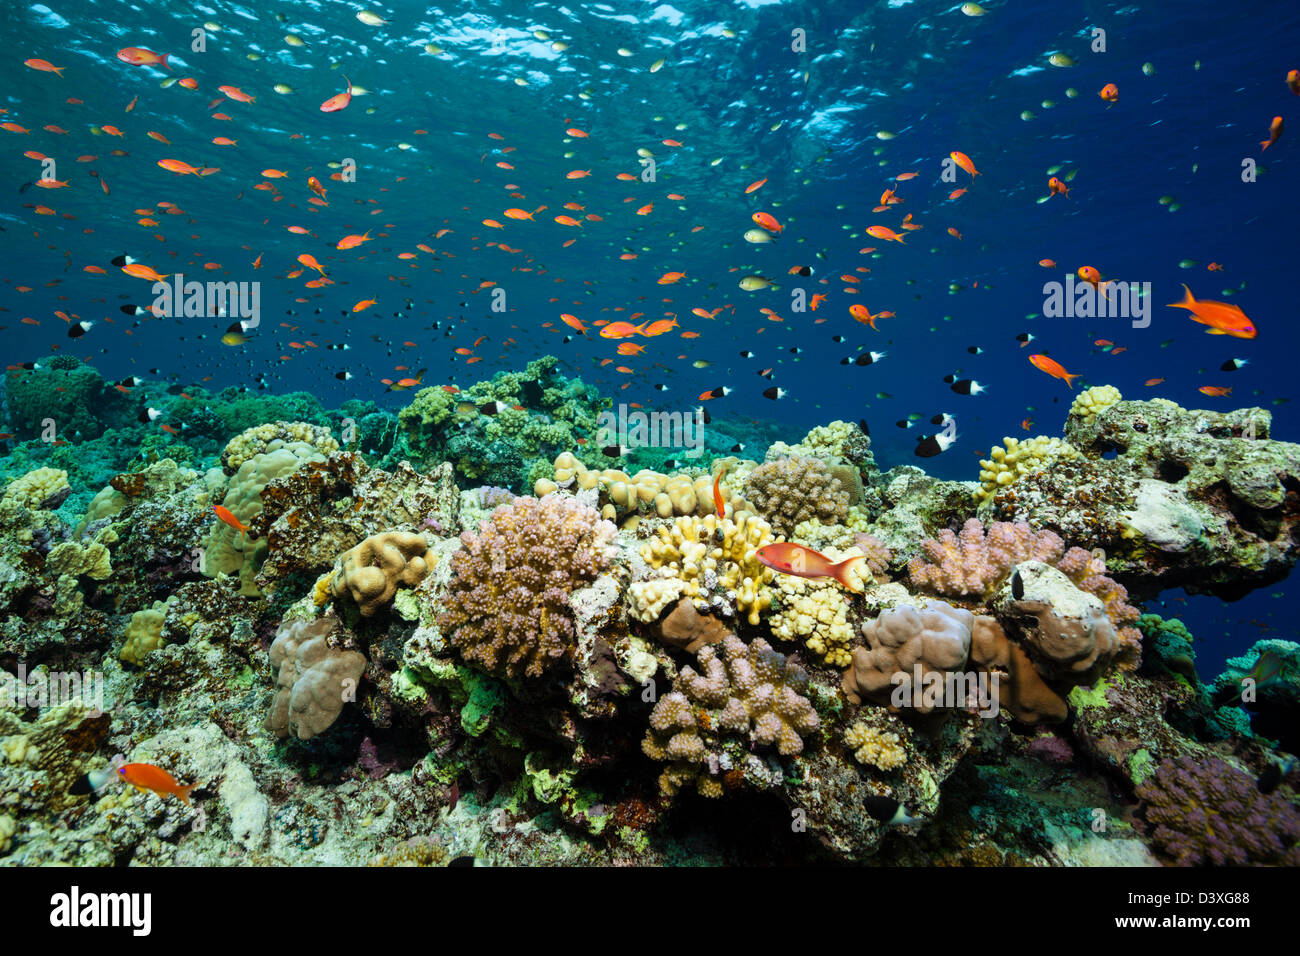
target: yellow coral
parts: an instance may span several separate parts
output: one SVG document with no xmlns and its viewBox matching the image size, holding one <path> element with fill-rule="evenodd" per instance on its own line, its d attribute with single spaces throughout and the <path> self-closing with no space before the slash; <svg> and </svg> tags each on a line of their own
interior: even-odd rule
<svg viewBox="0 0 1300 956">
<path fill-rule="evenodd" d="M 712 478 L 708 475 L 692 476 L 681 473 L 666 475 L 645 468 L 632 475 L 618 469 L 591 470 L 570 452 L 563 452 L 554 460 L 555 480 L 539 479 L 534 485 L 534 495 L 541 498 L 572 482 L 576 488 L 587 489 L 599 488 L 603 496 L 602 517 L 610 520 L 644 512 L 667 518 L 677 515 L 705 515 L 715 512 L 712 494 Z M 731 496 L 723 495 L 730 504 Z"/>
<path fill-rule="evenodd" d="M 775 573 L 756 559 L 757 549 L 773 541 L 771 526 L 761 518 L 747 514 L 739 515 L 737 521 L 727 518 L 719 521 L 714 513 L 702 517 L 680 516 L 672 524 L 660 527 L 656 536 L 643 543 L 640 550 L 642 556 L 654 569 L 667 568 L 671 574 L 684 582 L 682 592 L 702 608 L 707 603 L 700 598 L 707 592 L 709 582 L 716 579 L 716 586 L 735 594 L 737 610 L 745 615 L 752 625 L 759 624 L 762 612 L 772 604 L 770 586 Z"/>
<path fill-rule="evenodd" d="M 1075 397 L 1069 412 L 1069 416 L 1079 416 L 1086 422 L 1091 423 L 1099 414 L 1121 401 L 1122 396 L 1118 389 L 1110 385 L 1103 385 L 1084 390 Z"/>
<path fill-rule="evenodd" d="M 146 656 L 164 644 L 162 633 L 168 607 L 177 600 L 174 596 L 166 601 L 155 601 L 151 608 L 135 612 L 127 627 L 124 643 L 119 655 L 122 661 L 138 666 L 142 664 Z"/>
<path fill-rule="evenodd" d="M 1054 459 L 1078 457 L 1079 453 L 1072 445 L 1060 439 L 1046 436 L 1039 436 L 1023 441 L 1010 437 L 1003 438 L 1003 448 L 993 446 L 989 460 L 981 460 L 980 487 L 973 494 L 976 500 L 982 503 L 1025 475 L 1046 469 Z"/>
<path fill-rule="evenodd" d="M 15 501 L 27 508 L 34 508 L 68 486 L 67 472 L 60 469 L 42 467 L 26 473 L 8 484 L 2 497 L 6 500 Z"/>
<path fill-rule="evenodd" d="M 847 729 L 844 735 L 844 743 L 853 750 L 855 759 L 864 764 L 869 764 L 883 770 L 891 770 L 902 766 L 907 761 L 906 751 L 898 734 L 891 731 L 883 732 L 862 722 L 858 722 Z"/>
<path fill-rule="evenodd" d="M 852 662 L 851 647 L 855 633 L 847 618 L 848 606 L 838 586 L 827 581 L 805 579 L 791 575 L 781 575 L 777 583 L 780 593 L 780 610 L 771 616 L 769 623 L 773 636 L 786 640 L 804 639 L 805 646 L 828 666 L 845 669 Z M 847 552 L 826 555 L 835 562 L 861 552 L 854 549 Z M 860 564 L 866 584 L 871 582 L 870 571 Z"/>
<path fill-rule="evenodd" d="M 363 616 L 372 616 L 394 599 L 399 584 L 414 588 L 423 580 L 438 557 L 429 551 L 424 535 L 411 532 L 392 531 L 372 535 L 339 557 L 329 588 L 335 599 L 349 596 L 358 607 Z"/>
</svg>

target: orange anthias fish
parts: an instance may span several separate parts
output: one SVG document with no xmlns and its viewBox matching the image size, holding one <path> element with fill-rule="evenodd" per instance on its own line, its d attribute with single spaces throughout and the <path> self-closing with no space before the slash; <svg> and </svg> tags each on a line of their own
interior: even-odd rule
<svg viewBox="0 0 1300 956">
<path fill-rule="evenodd" d="M 960 151 L 952 151 L 949 155 L 952 160 L 962 169 L 972 176 L 972 180 L 976 175 L 982 174 L 975 168 L 973 161 L 964 153 Z"/>
<path fill-rule="evenodd" d="M 815 550 L 796 543 L 782 542 L 762 546 L 754 554 L 762 564 L 780 572 L 807 578 L 831 578 L 853 593 L 862 593 L 862 587 L 852 572 L 867 561 L 864 556 L 855 556 L 836 563 Z"/>
<path fill-rule="evenodd" d="M 729 466 L 724 465 L 715 477 L 713 485 L 713 498 L 717 515 L 720 520 L 725 518 L 724 507 L 724 500 L 721 490 L 720 483 Z"/>
<path fill-rule="evenodd" d="M 307 180 L 308 188 L 315 194 L 322 199 L 326 199 L 326 191 L 318 179 L 311 175 Z"/>
<path fill-rule="evenodd" d="M 200 169 L 182 161 L 175 159 L 163 159 L 157 161 L 157 165 L 169 171 L 180 174 L 186 174 L 199 175 Z"/>
<path fill-rule="evenodd" d="M 1062 379 L 1072 389 L 1072 378 L 1080 377 L 1080 373 L 1069 373 L 1058 362 L 1043 354 L 1036 354 L 1029 357 L 1029 361 L 1038 369 L 1056 378 Z"/>
<path fill-rule="evenodd" d="M 371 239 L 368 232 L 361 234 L 351 234 L 344 237 L 336 244 L 336 249 L 343 250 L 354 248 Z"/>
<path fill-rule="evenodd" d="M 1117 102 L 1119 98 L 1119 94 L 1118 87 L 1113 83 L 1107 83 L 1099 92 L 1098 96 L 1108 103 L 1113 104 Z"/>
<path fill-rule="evenodd" d="M 1048 180 L 1049 192 L 1050 197 L 1060 194 L 1069 197 L 1069 190 L 1063 182 L 1058 178 L 1054 176 Z"/>
<path fill-rule="evenodd" d="M 216 504 L 213 508 L 214 512 L 221 521 L 241 533 L 241 540 L 245 538 L 248 528 L 229 510 L 223 506 Z"/>
<path fill-rule="evenodd" d="M 867 307 L 861 304 L 855 303 L 849 307 L 849 314 L 856 320 L 861 323 L 869 325 L 872 329 L 878 331 L 874 321 L 882 317 L 883 313 L 878 313 L 873 316 Z"/>
<path fill-rule="evenodd" d="M 131 763 L 118 768 L 118 772 L 126 782 L 140 791 L 151 791 L 161 796 L 168 794 L 174 795 L 186 805 L 190 805 L 189 795 L 199 784 L 182 786 L 166 771 L 154 765 L 145 763 Z"/>
<path fill-rule="evenodd" d="M 240 102 L 251 103 L 255 102 L 255 97 L 250 96 L 238 88 L 233 86 L 224 85 L 217 88 L 230 99 Z"/>
<path fill-rule="evenodd" d="M 352 96 L 352 85 L 346 76 L 343 77 L 347 83 L 347 90 L 329 98 L 321 104 L 320 110 L 324 112 L 332 112 L 339 111 L 347 107 L 350 103 Z"/>
<path fill-rule="evenodd" d="M 1274 116 L 1270 124 L 1269 131 L 1269 140 L 1261 141 L 1260 145 L 1264 151 L 1270 146 L 1278 141 L 1283 131 L 1284 126 L 1282 116 Z"/>
<path fill-rule="evenodd" d="M 1300 95 L 1300 70 L 1293 69 L 1288 72 L 1286 78 L 1289 87 L 1294 94 Z"/>
<path fill-rule="evenodd" d="M 644 327 L 642 326 L 634 326 L 630 322 L 622 321 L 617 321 L 608 324 L 601 328 L 599 333 L 601 337 L 614 339 L 621 338 L 626 338 L 642 332 Z"/>
<path fill-rule="evenodd" d="M 1226 397 L 1232 393 L 1232 387 L 1216 386 L 1203 386 L 1197 389 L 1199 392 L 1208 396 L 1217 397 Z"/>
<path fill-rule="evenodd" d="M 771 215 L 764 212 L 757 212 L 752 215 L 752 220 L 764 229 L 770 232 L 780 233 L 783 232 L 783 225 Z"/>
<path fill-rule="evenodd" d="M 158 54 L 143 48 L 127 47 L 118 51 L 116 55 L 119 60 L 134 65 L 160 65 L 169 70 L 171 69 L 167 62 L 169 54 Z"/>
<path fill-rule="evenodd" d="M 23 62 L 25 65 L 32 69 L 45 72 L 53 72 L 60 76 L 66 67 L 56 67 L 47 60 L 36 58 L 31 58 Z"/>
<path fill-rule="evenodd" d="M 315 258 L 310 254 L 305 253 L 297 256 L 297 261 L 306 267 L 314 269 L 323 277 L 326 275 L 323 269 Z"/>
<path fill-rule="evenodd" d="M 132 262 L 121 267 L 123 272 L 133 277 L 145 279 L 154 282 L 159 282 L 169 277 L 170 274 L 164 275 L 160 275 L 152 268 L 141 263 Z"/>
<path fill-rule="evenodd" d="M 1239 338 L 1252 339 L 1256 337 L 1257 331 L 1252 322 L 1238 306 L 1211 300 L 1196 300 L 1187 285 L 1184 283 L 1185 297 L 1181 302 L 1168 304 L 1167 307 L 1182 308 L 1190 311 L 1193 321 L 1209 326 L 1206 334 L 1219 335 L 1226 335 Z"/>
<path fill-rule="evenodd" d="M 887 227 L 879 225 L 872 225 L 865 230 L 868 235 L 881 240 L 890 241 L 896 241 L 900 243 L 904 243 L 904 237 Z"/>
</svg>

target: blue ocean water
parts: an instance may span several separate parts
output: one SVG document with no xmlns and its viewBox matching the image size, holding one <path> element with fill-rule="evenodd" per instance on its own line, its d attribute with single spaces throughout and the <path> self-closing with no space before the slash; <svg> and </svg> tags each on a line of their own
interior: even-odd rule
<svg viewBox="0 0 1300 956">
<path fill-rule="evenodd" d="M 1294 133 L 1262 152 L 1272 116 L 1294 117 L 1297 100 L 1284 79 L 1297 63 L 1300 9 L 1269 3 L 986 3 L 977 17 L 950 3 L 472 3 L 136 4 L 79 2 L 5 5 L 4 119 L 30 132 L 0 132 L 9 198 L 0 209 L 6 365 L 66 349 L 116 379 L 127 375 L 313 393 L 328 407 L 357 396 L 397 409 L 410 398 L 382 384 L 425 369 L 423 384 L 468 384 L 547 353 L 618 401 L 688 412 L 704 391 L 727 385 L 733 393 L 708 405 L 716 424 L 776 423 L 788 441 L 833 418 L 868 422 L 880 467 L 913 462 L 944 478 L 975 478 L 979 459 L 1005 435 L 1060 434 L 1072 390 L 1028 365 L 1029 353 L 1047 352 L 1087 385 L 1115 384 L 1127 398 L 1168 397 L 1189 408 L 1266 407 L 1277 439 L 1300 440 L 1293 390 Z M 221 344 L 230 316 L 132 320 L 118 306 L 150 304 L 150 284 L 110 265 L 119 254 L 187 278 L 261 281 L 262 321 L 239 346 Z M 1296 639 L 1286 584 L 1236 602 L 1164 595 L 1201 641 L 1198 663 L 1206 677 L 1264 633 Z M 1088 264 L 1110 279 L 1152 283 L 1152 323 L 1141 330 L 1121 319 L 1043 318 L 1043 285 Z M 1261 331 L 1254 341 L 1208 335 L 1177 309 L 1185 281 L 1197 296 L 1240 304 Z M 640 313 L 681 323 L 625 357 L 591 325 Z M 947 454 L 920 463 L 911 452 L 932 414 L 954 415 L 960 440 Z M 769 212 L 784 227 L 773 243 L 746 243 L 754 212 Z M 115 55 L 124 46 L 168 53 L 171 69 L 125 63 Z M 954 149 L 969 154 L 982 175 L 945 181 L 943 162 Z M 25 188 L 42 173 L 26 149 L 54 158 L 59 189 Z M 305 288 L 297 256 L 314 255 L 334 284 Z M 895 313 L 872 330 L 848 315 L 852 303 Z M 917 224 L 902 244 L 871 239 L 865 228 Z M 794 288 L 829 297 L 815 313 L 792 310 Z M 98 323 L 74 341 L 56 309 Z M 976 378 L 986 393 L 954 395 L 943 377 Z M 1072 192 L 1039 203 L 1055 166 Z M 216 173 L 179 175 L 156 165 L 169 157 Z M 839 363 L 864 348 L 889 354 L 868 367 Z M 350 83 L 359 89 L 344 110 L 319 109 Z M 324 184 L 328 206 L 310 204 L 309 175 Z M 745 275 L 769 277 L 775 289 L 741 291 Z M 348 159 L 356 162 L 355 183 L 329 178 Z M 342 236 L 370 232 L 370 243 L 338 251 Z M 592 327 L 586 339 L 560 322 L 564 312 Z M 545 207 L 532 221 L 508 218 L 504 209 Z M 655 161 L 655 181 L 642 181 L 641 149 Z M 904 203 L 871 212 L 891 186 Z M 62 75 L 24 66 L 27 57 L 49 60 Z M 1202 396 L 1200 386 L 1232 386 L 1230 397 Z M 493 290 L 505 290 L 506 312 L 492 312 Z M 1114 105 L 1097 95 L 1108 82 L 1120 88 Z M 1259 164 L 1255 182 L 1242 182 L 1246 159 Z M 1239 372 L 1219 371 L 1228 358 L 1249 360 Z M 1105 50 L 1093 52 L 1094 27 L 1105 30 Z M 219 86 L 235 87 L 254 101 L 230 99 Z M 1050 65 L 1057 51 L 1076 65 Z"/>
</svg>

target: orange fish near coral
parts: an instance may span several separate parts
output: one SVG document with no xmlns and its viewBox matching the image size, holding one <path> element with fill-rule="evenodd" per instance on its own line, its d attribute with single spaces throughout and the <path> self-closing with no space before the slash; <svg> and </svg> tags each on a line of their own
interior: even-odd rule
<svg viewBox="0 0 1300 956">
<path fill-rule="evenodd" d="M 169 794 L 174 795 L 186 805 L 190 805 L 189 795 L 199 784 L 182 786 L 166 771 L 154 765 L 145 763 L 131 763 L 118 768 L 118 772 L 126 782 L 140 791 L 151 791 L 161 796 Z"/>
<path fill-rule="evenodd" d="M 720 486 L 720 483 L 728 468 L 725 464 L 715 477 L 713 485 L 713 498 L 715 505 L 717 515 L 720 520 L 725 518 L 724 507 L 724 501 Z"/>
<path fill-rule="evenodd" d="M 248 529 L 230 510 L 220 505 L 215 505 L 213 508 L 214 512 L 221 521 L 241 533 L 241 540 L 246 538 L 246 533 Z"/>
<path fill-rule="evenodd" d="M 1184 283 L 1185 297 L 1181 302 L 1168 304 L 1167 307 L 1187 309 L 1190 313 L 1193 321 L 1209 326 L 1206 334 L 1219 335 L 1226 335 L 1239 338 L 1252 339 L 1256 337 L 1257 331 L 1252 322 L 1238 306 L 1211 300 L 1196 300 L 1187 285 Z"/>
<path fill-rule="evenodd" d="M 807 578 L 832 578 L 853 593 L 862 593 L 862 588 L 851 572 L 866 562 L 866 558 L 860 555 L 835 563 L 817 551 L 797 543 L 781 542 L 762 546 L 754 555 L 764 565 L 780 572 Z"/>
<path fill-rule="evenodd" d="M 1030 362 L 1038 369 L 1056 378 L 1062 379 L 1072 389 L 1072 378 L 1080 377 L 1079 373 L 1069 373 L 1058 362 L 1043 354 L 1036 354 L 1029 357 Z"/>
</svg>

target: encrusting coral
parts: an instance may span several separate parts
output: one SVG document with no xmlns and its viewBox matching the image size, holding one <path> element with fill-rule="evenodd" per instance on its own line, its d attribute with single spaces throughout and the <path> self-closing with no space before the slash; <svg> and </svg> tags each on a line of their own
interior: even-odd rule
<svg viewBox="0 0 1300 956">
<path fill-rule="evenodd" d="M 323 458 L 339 449 L 338 443 L 330 434 L 330 429 L 304 422 L 290 422 L 278 421 L 252 427 L 233 438 L 228 442 L 221 454 L 221 462 L 228 474 L 235 474 L 246 461 L 291 443 L 302 443 L 312 446 Z"/>
<path fill-rule="evenodd" d="M 807 674 L 760 638 L 747 646 L 733 635 L 719 643 L 701 648 L 696 656 L 704 674 L 689 665 L 681 670 L 671 692 L 660 699 L 650 715 L 650 728 L 643 741 L 643 751 L 652 759 L 672 762 L 660 775 L 660 787 L 670 797 L 691 782 L 702 796 L 722 797 L 725 777 L 743 752 L 736 743 L 774 748 L 782 757 L 803 753 L 805 737 L 815 732 L 821 724 L 807 697 Z"/>
<path fill-rule="evenodd" d="M 898 734 L 892 731 L 882 731 L 863 722 L 856 722 L 844 732 L 844 743 L 854 751 L 854 757 L 858 762 L 871 765 L 886 771 L 896 769 L 905 764 L 907 759 L 906 750 Z"/>
<path fill-rule="evenodd" d="M 62 469 L 46 468 L 37 468 L 10 482 L 5 488 L 3 494 L 4 499 L 18 502 L 28 508 L 55 508 L 71 490 L 68 481 L 68 473 Z"/>
<path fill-rule="evenodd" d="M 1096 417 L 1107 409 L 1117 404 L 1122 400 L 1122 396 L 1118 389 L 1109 385 L 1101 385 L 1084 390 L 1077 395 L 1072 403 L 1069 413 L 1070 416 L 1076 416 L 1091 424 Z"/>
<path fill-rule="evenodd" d="M 616 529 L 590 507 L 569 496 L 553 495 L 543 499 L 520 497 L 499 508 L 474 532 L 461 533 L 462 546 L 452 558 L 454 573 L 438 625 L 465 660 L 495 675 L 514 678 L 538 677 L 570 656 L 575 640 L 575 628 L 568 595 L 592 581 L 609 565 Z"/>
<path fill-rule="evenodd" d="M 950 683 L 948 676 L 962 670 L 970 653 L 974 615 L 969 611 L 953 607 L 945 602 L 931 600 L 920 608 L 905 605 L 883 611 L 879 616 L 864 623 L 861 629 L 870 646 L 854 648 L 850 666 L 843 676 L 842 689 L 853 704 L 869 699 L 883 705 L 896 701 L 927 714 L 937 706 L 924 686 L 937 679 L 940 687 Z M 946 701 L 947 706 L 962 706 L 966 701 Z"/>
</svg>

